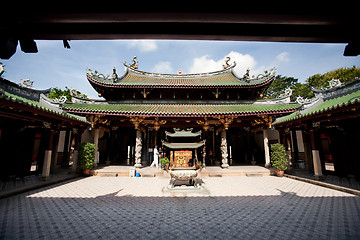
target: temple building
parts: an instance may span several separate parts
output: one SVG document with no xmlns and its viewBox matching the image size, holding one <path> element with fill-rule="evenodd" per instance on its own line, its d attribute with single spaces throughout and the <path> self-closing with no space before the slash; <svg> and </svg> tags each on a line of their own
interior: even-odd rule
<svg viewBox="0 0 360 240">
<path fill-rule="evenodd" d="M 292 161 L 295 167 L 305 168 L 313 172 L 315 176 L 320 177 L 331 174 L 360 180 L 360 163 L 358 159 L 358 146 L 360 142 L 360 129 L 359 125 L 360 117 L 360 82 L 358 76 L 354 81 L 344 84 L 338 79 L 334 79 L 329 82 L 329 87 L 321 90 L 317 89 L 313 89 L 315 97 L 311 99 L 304 99 L 298 96 L 297 101 L 301 106 L 296 112 L 277 119 L 273 125 L 283 136 L 281 143 L 292 149 Z M 301 150 L 297 147 L 301 145 Z"/>
<path fill-rule="evenodd" d="M 56 172 L 58 168 L 72 166 L 76 171 L 77 147 L 81 140 L 81 134 L 88 128 L 89 124 L 87 120 L 83 117 L 71 114 L 66 112 L 60 108 L 59 104 L 66 101 L 65 96 L 60 99 L 49 99 L 47 96 L 51 89 L 41 90 L 37 90 L 32 87 L 32 82 L 28 79 L 22 80 L 20 84 L 16 84 L 1 77 L 0 78 L 0 150 L 1 154 L 0 161 L 1 165 L 0 174 L 0 180 L 5 180 L 15 177 L 23 177 L 29 175 L 40 175 L 46 179 L 52 173 Z"/>
<path fill-rule="evenodd" d="M 249 69 L 243 76 L 239 76 L 234 72 L 235 62 L 231 65 L 227 61 L 221 71 L 193 74 L 185 74 L 180 70 L 175 74 L 164 74 L 139 71 L 135 57 L 132 65 L 124 64 L 126 71 L 122 74 L 118 74 L 114 67 L 112 76 L 88 69 L 86 75 L 89 82 L 104 100 L 87 100 L 75 96 L 73 102 L 61 104 L 63 109 L 69 113 L 85 116 L 90 121 L 96 147 L 100 153 L 97 157 L 97 163 L 111 164 L 132 165 L 136 167 L 148 166 L 152 160 L 152 150 L 156 144 L 169 154 L 167 149 L 175 146 L 166 142 L 166 138 L 174 134 L 178 134 L 174 129 L 185 129 L 192 128 L 192 134 L 201 134 L 200 138 L 203 145 L 196 153 L 197 159 L 208 166 L 215 165 L 225 168 L 231 165 L 256 164 L 269 166 L 269 136 L 272 123 L 276 118 L 296 111 L 300 105 L 296 103 L 291 103 L 289 94 L 283 94 L 280 98 L 271 100 L 259 100 L 264 92 L 275 78 L 274 68 L 256 76 L 250 77 Z M 182 146 L 177 145 L 177 151 L 189 149 L 190 144 Z"/>
<path fill-rule="evenodd" d="M 230 66 L 227 62 L 220 71 L 194 74 L 183 74 L 180 69 L 177 74 L 164 74 L 139 71 L 135 58 L 131 66 L 124 64 L 125 72 L 118 75 L 115 67 L 111 76 L 88 69 L 86 75 L 89 82 L 104 100 L 92 99 L 85 99 L 75 90 L 70 91 L 72 97 L 71 101 L 65 97 L 54 99 L 47 98 L 50 89 L 40 90 L 33 89 L 31 80 L 22 80 L 20 84 L 16 84 L 0 76 L 0 137 L 1 165 L 0 178 L 21 177 L 31 174 L 41 175 L 45 179 L 60 168 L 70 168 L 76 171 L 77 149 L 80 142 L 94 142 L 96 150 L 96 164 L 133 166 L 138 167 L 149 166 L 153 159 L 153 149 L 157 145 L 161 155 L 169 158 L 173 167 L 190 166 L 200 162 L 205 166 L 220 166 L 224 168 L 236 165 L 249 165 L 270 166 L 270 152 L 271 144 L 279 142 L 285 145 L 290 159 L 290 169 L 294 168 L 307 169 L 318 177 L 330 174 L 360 179 L 360 165 L 357 159 L 357 146 L 360 141 L 360 130 L 358 126 L 360 106 L 360 83 L 358 79 L 343 85 L 340 80 L 332 80 L 329 87 L 321 90 L 313 89 L 316 98 L 310 99 L 297 98 L 296 102 L 290 102 L 291 89 L 286 89 L 277 99 L 261 99 L 264 92 L 275 78 L 274 68 L 256 76 L 250 76 L 249 70 L 241 77 L 234 72 L 235 62 Z"/>
</svg>

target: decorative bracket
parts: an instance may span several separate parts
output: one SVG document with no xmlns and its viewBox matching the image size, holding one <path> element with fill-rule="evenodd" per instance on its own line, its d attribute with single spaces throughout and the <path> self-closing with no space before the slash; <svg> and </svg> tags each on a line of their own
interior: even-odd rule
<svg viewBox="0 0 360 240">
<path fill-rule="evenodd" d="M 202 125 L 204 131 L 208 131 L 210 129 L 210 125 L 213 125 L 217 126 L 221 124 L 222 123 L 218 120 L 212 119 L 212 120 L 207 119 L 207 117 L 204 117 L 204 120 L 197 120 L 196 122 L 197 124 Z"/>
<path fill-rule="evenodd" d="M 145 118 L 146 117 L 130 117 L 130 123 L 131 121 L 134 126 L 136 130 L 139 130 L 139 127 L 142 122 L 144 122 Z"/>
<path fill-rule="evenodd" d="M 159 130 L 162 125 L 166 124 L 167 121 L 165 120 L 159 120 L 158 116 L 157 118 L 156 116 L 154 120 L 144 120 L 143 123 L 144 125 L 153 124 L 154 126 L 154 130 L 157 131 Z"/>
<path fill-rule="evenodd" d="M 92 115 L 87 117 L 87 118 L 91 123 L 91 127 L 94 128 L 96 124 L 103 124 L 110 125 L 110 121 L 107 119 L 101 118 L 105 116 L 106 115 L 95 114 L 97 115 Z"/>
<path fill-rule="evenodd" d="M 202 125 L 204 131 L 208 131 L 209 129 L 209 123 L 206 116 L 205 118 L 204 116 L 204 121 L 202 120 L 196 120 L 196 123 L 200 125 Z"/>
<path fill-rule="evenodd" d="M 147 96 L 151 91 L 152 90 L 146 90 L 146 88 L 145 88 L 141 90 L 139 90 L 145 99 Z"/>
<path fill-rule="evenodd" d="M 223 125 L 225 130 L 228 130 L 229 125 L 231 124 L 236 117 L 225 117 L 222 116 L 218 117 L 216 118 L 218 119 L 208 120 L 207 117 L 204 117 L 204 120 L 197 120 L 196 123 L 203 126 L 204 131 L 208 131 L 210 127 L 210 125 L 214 125 L 217 126 L 221 124 Z"/>
<path fill-rule="evenodd" d="M 221 93 L 217 87 L 215 92 L 212 91 L 212 92 L 215 96 L 216 99 L 218 99 L 218 98 Z"/>
<path fill-rule="evenodd" d="M 223 124 L 225 130 L 228 130 L 230 124 L 233 122 L 234 118 L 237 118 L 235 117 L 226 117 L 220 116 L 222 117 L 218 117 L 220 123 Z"/>
<path fill-rule="evenodd" d="M 253 123 L 252 122 L 252 126 L 254 126 L 262 124 L 268 127 L 269 128 L 271 128 L 273 120 L 273 117 L 268 115 L 258 115 L 259 119 L 255 119 Z"/>
</svg>

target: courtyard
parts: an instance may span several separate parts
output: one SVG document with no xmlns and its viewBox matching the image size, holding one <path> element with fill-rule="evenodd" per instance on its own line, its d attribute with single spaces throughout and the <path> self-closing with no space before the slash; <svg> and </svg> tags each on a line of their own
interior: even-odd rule
<svg viewBox="0 0 360 240">
<path fill-rule="evenodd" d="M 359 239 L 360 213 L 360 198 L 353 195 L 295 180 L 287 178 L 278 178 L 273 176 L 253 177 L 208 177 L 203 179 L 203 187 L 200 191 L 168 190 L 168 178 L 93 177 L 79 178 L 65 182 L 6 198 L 0 200 L 0 239 L 277 239 Z"/>
</svg>

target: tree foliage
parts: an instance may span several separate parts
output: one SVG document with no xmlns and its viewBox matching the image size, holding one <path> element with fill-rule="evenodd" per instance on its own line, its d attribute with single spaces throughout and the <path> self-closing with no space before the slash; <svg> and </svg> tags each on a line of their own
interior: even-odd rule
<svg viewBox="0 0 360 240">
<path fill-rule="evenodd" d="M 360 77 L 360 69 L 354 66 L 350 68 L 341 68 L 321 74 L 316 74 L 312 76 L 311 76 L 306 80 L 306 84 L 307 84 L 317 89 L 323 89 L 328 87 L 329 86 L 328 82 L 333 79 L 340 79 L 342 83 L 345 83 L 353 81 L 357 78 Z"/>
<path fill-rule="evenodd" d="M 304 99 L 306 98 L 310 99 L 314 97 L 314 94 L 312 90 L 310 85 L 305 83 L 305 84 L 298 82 L 298 84 L 297 82 L 293 88 L 292 87 L 293 93 L 291 97 L 291 101 L 295 101 L 298 96 L 300 96 L 304 98 Z"/>
<path fill-rule="evenodd" d="M 72 99 L 72 97 L 70 93 L 70 89 L 67 88 L 69 87 L 65 87 L 65 90 L 63 90 L 57 87 L 53 87 L 55 88 L 51 88 L 51 90 L 48 96 L 49 98 L 53 99 L 58 98 L 56 99 L 60 99 L 61 96 L 66 96 L 67 100 L 71 101 Z"/>
<path fill-rule="evenodd" d="M 54 99 L 56 98 L 59 99 L 62 97 L 60 96 L 66 96 L 67 100 L 71 101 L 72 99 L 72 97 L 70 93 L 71 88 L 70 90 L 68 87 L 65 87 L 65 90 L 63 90 L 57 87 L 53 87 L 55 88 L 51 88 L 51 90 L 48 96 L 49 98 Z M 88 99 L 87 95 L 79 92 L 81 97 L 87 99 Z"/>
<path fill-rule="evenodd" d="M 285 89 L 289 88 L 293 89 L 296 84 L 298 83 L 298 79 L 291 77 L 289 77 L 278 75 L 275 78 L 275 79 L 271 84 L 269 88 L 265 91 L 264 96 L 268 98 L 275 98 L 277 97 L 284 92 Z"/>
<path fill-rule="evenodd" d="M 340 79 L 342 83 L 350 82 L 360 77 L 360 69 L 354 66 L 350 68 L 341 68 L 321 74 L 316 74 L 312 76 L 308 77 L 304 83 L 299 82 L 296 78 L 277 75 L 275 79 L 267 90 L 264 94 L 264 98 L 275 98 L 282 94 L 286 88 L 290 88 L 294 91 L 291 97 L 291 101 L 293 101 L 299 96 L 310 99 L 315 96 L 311 88 L 320 89 L 324 89 L 329 87 L 329 81 L 333 79 Z"/>
</svg>

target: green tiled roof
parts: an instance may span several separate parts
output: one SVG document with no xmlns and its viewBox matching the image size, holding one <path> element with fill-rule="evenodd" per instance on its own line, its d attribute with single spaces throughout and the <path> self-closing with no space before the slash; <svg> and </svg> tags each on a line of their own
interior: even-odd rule
<svg viewBox="0 0 360 240">
<path fill-rule="evenodd" d="M 36 101 L 25 98 L 8 92 L 3 90 L 4 89 L 0 89 L 0 99 L 4 99 L 8 101 L 16 102 L 17 103 L 22 104 L 31 108 L 37 109 L 46 112 L 67 118 L 75 120 L 82 122 L 86 122 L 87 124 L 87 121 L 80 117 L 76 115 L 64 112 L 62 112 L 56 111 Z"/>
<path fill-rule="evenodd" d="M 306 117 L 313 116 L 320 114 L 325 113 L 332 110 L 340 108 L 357 103 L 360 103 L 360 90 L 349 94 L 336 98 L 325 101 L 324 102 L 301 114 L 300 112 L 295 112 L 287 116 L 280 119 L 274 123 L 274 125 L 278 125 L 287 122 L 298 120 Z"/>
<path fill-rule="evenodd" d="M 263 114 L 288 113 L 296 110 L 300 106 L 297 104 L 267 105 L 263 104 L 99 104 L 95 105 L 79 104 L 64 104 L 63 108 L 70 112 L 86 114 L 102 114 L 128 116 L 162 116 L 177 117 L 186 116 L 190 117 L 207 116 L 218 116 L 222 115 L 229 116 L 241 116 Z"/>
<path fill-rule="evenodd" d="M 153 87 L 176 88 L 182 87 L 187 88 L 191 88 L 198 87 L 202 88 L 211 87 L 240 87 L 238 88 L 260 86 L 269 83 L 274 79 L 274 73 L 269 73 L 265 75 L 261 75 L 257 78 L 246 81 L 235 76 L 231 68 L 215 72 L 196 74 L 185 74 L 181 75 L 175 74 L 162 74 L 150 73 L 128 68 L 127 67 L 126 73 L 115 82 L 111 79 L 103 77 L 103 75 L 94 73 L 88 71 L 87 77 L 90 82 L 103 86 L 118 88 L 127 87 Z"/>
</svg>

